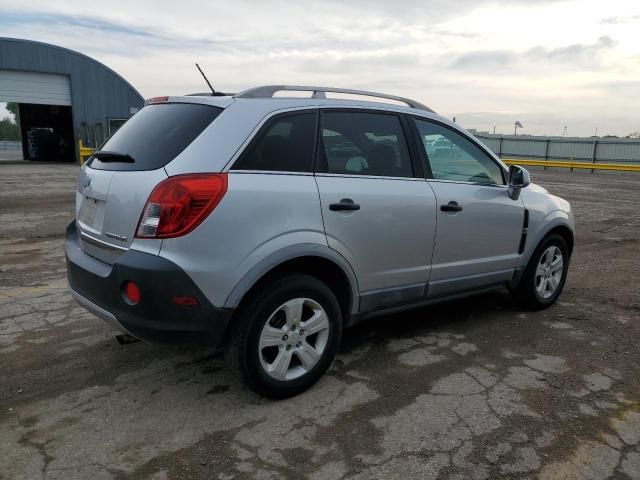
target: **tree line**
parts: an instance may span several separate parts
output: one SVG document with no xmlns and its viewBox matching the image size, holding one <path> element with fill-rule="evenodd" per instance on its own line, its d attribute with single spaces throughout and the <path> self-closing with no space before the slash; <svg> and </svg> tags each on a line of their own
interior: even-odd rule
<svg viewBox="0 0 640 480">
<path fill-rule="evenodd" d="M 10 113 L 10 116 L 5 118 L 0 119 L 0 140 L 17 141 L 21 140 L 19 121 L 19 117 L 18 104 L 14 102 L 9 102 L 6 106 L 7 111 Z"/>
</svg>

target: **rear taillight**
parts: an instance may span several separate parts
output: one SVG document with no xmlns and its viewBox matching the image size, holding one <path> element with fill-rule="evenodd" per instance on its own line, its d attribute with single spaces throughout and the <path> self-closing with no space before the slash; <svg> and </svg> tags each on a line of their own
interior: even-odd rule
<svg viewBox="0 0 640 480">
<path fill-rule="evenodd" d="M 222 199 L 227 190 L 227 174 L 188 174 L 171 177 L 158 184 L 154 189 L 148 199 L 137 227 L 136 238 L 168 238 L 182 236 L 192 231 L 209 215 Z"/>
</svg>

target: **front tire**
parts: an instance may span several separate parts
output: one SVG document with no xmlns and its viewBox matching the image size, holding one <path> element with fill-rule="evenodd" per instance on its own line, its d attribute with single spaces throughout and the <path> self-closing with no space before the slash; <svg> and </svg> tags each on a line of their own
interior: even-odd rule
<svg viewBox="0 0 640 480">
<path fill-rule="evenodd" d="M 524 272 L 519 284 L 513 292 L 517 301 L 526 308 L 536 310 L 547 308 L 556 301 L 563 289 L 567 276 L 570 256 L 566 242 L 563 237 L 557 234 L 550 234 L 543 239 L 534 252 Z"/>
<path fill-rule="evenodd" d="M 289 274 L 281 276 L 262 284 L 252 291 L 242 303 L 235 315 L 225 350 L 225 362 L 253 391 L 267 397 L 280 399 L 296 395 L 311 387 L 327 370 L 334 358 L 340 342 L 342 327 L 342 314 L 336 297 L 324 283 L 312 276 L 301 274 Z"/>
</svg>

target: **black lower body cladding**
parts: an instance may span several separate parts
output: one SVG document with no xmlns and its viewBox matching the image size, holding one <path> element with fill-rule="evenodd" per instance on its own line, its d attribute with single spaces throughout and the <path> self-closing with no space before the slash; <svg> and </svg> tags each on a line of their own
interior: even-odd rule
<svg viewBox="0 0 640 480">
<path fill-rule="evenodd" d="M 72 291 L 94 306 L 109 313 L 125 329 L 134 336 L 142 340 L 158 343 L 204 343 L 210 345 L 220 345 L 233 310 L 213 306 L 186 273 L 171 261 L 158 256 L 132 250 L 125 251 L 112 266 L 85 253 L 80 247 L 76 225 L 73 221 L 66 229 L 65 249 L 68 281 Z M 136 282 L 140 291 L 140 300 L 134 306 L 123 297 L 123 285 L 127 282 Z M 173 297 L 194 297 L 198 305 L 178 305 L 172 302 Z"/>
</svg>

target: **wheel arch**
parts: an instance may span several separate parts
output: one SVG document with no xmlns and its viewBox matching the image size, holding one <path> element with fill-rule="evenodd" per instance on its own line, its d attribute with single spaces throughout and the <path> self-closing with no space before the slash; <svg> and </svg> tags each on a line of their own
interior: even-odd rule
<svg viewBox="0 0 640 480">
<path fill-rule="evenodd" d="M 353 314 L 357 313 L 359 304 L 359 293 L 356 276 L 350 264 L 338 253 L 322 245 L 309 244 L 292 246 L 271 254 L 256 265 L 239 281 L 225 302 L 225 308 L 237 308 L 245 297 L 254 289 L 275 276 L 289 272 L 306 273 L 322 280 L 335 294 L 346 318 Z"/>
<path fill-rule="evenodd" d="M 526 264 L 521 268 L 517 270 L 511 283 L 510 288 L 516 299 L 523 306 L 530 309 L 537 310 L 548 307 L 555 301 L 562 290 L 566 278 L 566 274 L 569 264 L 569 260 L 574 247 L 574 238 L 572 217 L 570 217 L 565 220 L 560 217 L 555 217 L 552 221 L 539 231 L 535 238 L 536 242 L 531 242 L 530 248 L 527 255 Z M 550 301 L 546 302 L 537 298 L 535 292 L 528 290 L 535 285 L 535 278 L 536 264 L 541 257 L 533 255 L 539 251 L 542 253 L 543 241 L 553 235 L 557 235 L 564 239 L 567 246 L 569 258 L 564 265 L 565 270 L 562 277 L 561 284 L 557 287 L 559 291 L 553 294 Z M 548 244 L 543 246 L 548 248 Z"/>
<path fill-rule="evenodd" d="M 532 218 L 529 228 L 529 234 L 524 251 L 519 262 L 520 268 L 525 268 L 540 242 L 548 235 L 552 233 L 556 233 L 562 236 L 565 240 L 569 249 L 569 253 L 572 253 L 574 246 L 574 223 L 572 215 L 560 210 L 555 210 L 548 213 L 543 217 L 535 220 Z"/>
<path fill-rule="evenodd" d="M 569 252 L 569 257 L 572 254 L 574 246 L 574 235 L 572 230 L 568 226 L 564 224 L 560 224 L 550 229 L 540 240 L 552 234 L 557 234 L 561 236 L 565 241 L 567 245 Z"/>
</svg>

